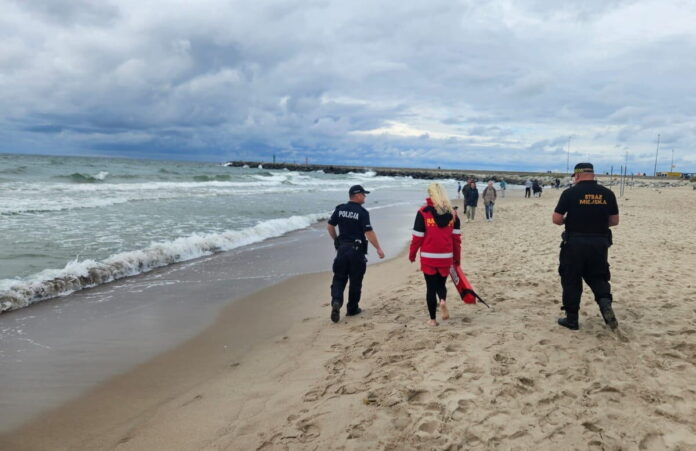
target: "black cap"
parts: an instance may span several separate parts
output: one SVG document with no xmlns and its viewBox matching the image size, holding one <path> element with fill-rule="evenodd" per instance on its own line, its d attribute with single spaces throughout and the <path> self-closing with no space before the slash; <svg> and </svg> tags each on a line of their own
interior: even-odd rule
<svg viewBox="0 0 696 451">
<path fill-rule="evenodd" d="M 575 165 L 574 169 L 574 173 L 576 174 L 581 173 L 594 173 L 594 169 L 592 164 L 588 162 L 583 162 Z"/>
<path fill-rule="evenodd" d="M 370 192 L 371 191 L 367 191 L 360 185 L 353 185 L 349 190 L 349 195 L 352 196 L 352 195 L 361 193 L 364 194 L 369 194 Z"/>
</svg>

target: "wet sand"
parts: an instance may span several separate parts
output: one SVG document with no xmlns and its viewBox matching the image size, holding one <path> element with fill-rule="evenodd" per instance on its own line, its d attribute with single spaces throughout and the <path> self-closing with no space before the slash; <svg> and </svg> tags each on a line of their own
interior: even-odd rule
<svg viewBox="0 0 696 451">
<path fill-rule="evenodd" d="M 696 283 L 692 277 L 696 261 L 696 192 L 688 188 L 653 189 L 632 187 L 619 202 L 621 217 L 610 253 L 615 309 L 620 325 L 617 334 L 606 328 L 587 288 L 583 297 L 580 331 L 572 332 L 554 325 L 561 312 L 557 260 L 560 228 L 551 224 L 550 217 L 559 192 L 546 189 L 542 198 L 525 199 L 512 191 L 496 205 L 496 221 L 485 223 L 480 207 L 475 223 L 463 224 L 463 265 L 476 289 L 494 308 L 464 305 L 457 301 L 450 283 L 450 319 L 436 328 L 428 328 L 422 274 L 402 256 L 367 269 L 362 315 L 331 324 L 326 300 L 329 272 L 294 277 L 226 307 L 214 325 L 199 336 L 9 434 L 0 437 L 1 449 L 630 449 L 696 449 Z"/>
<path fill-rule="evenodd" d="M 60 405 L 83 394 L 98 385 L 194 337 L 212 324 L 225 306 L 260 289 L 294 276 L 324 270 L 331 265 L 333 249 L 323 222 L 312 227 L 231 251 L 163 268 L 60 298 L 34 304 L 29 307 L 0 315 L 0 433 L 11 430 L 40 413 Z M 413 213 L 413 207 L 368 205 L 374 212 L 376 230 L 401 230 L 400 235 L 384 235 L 382 243 L 389 257 L 393 258 L 403 247 Z M 369 256 L 370 264 L 378 260 L 373 251 Z"/>
</svg>

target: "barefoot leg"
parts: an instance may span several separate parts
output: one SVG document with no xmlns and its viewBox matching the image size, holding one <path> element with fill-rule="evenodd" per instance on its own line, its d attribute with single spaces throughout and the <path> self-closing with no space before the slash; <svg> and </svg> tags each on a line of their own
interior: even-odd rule
<svg viewBox="0 0 696 451">
<path fill-rule="evenodd" d="M 440 308 L 443 321 L 444 320 L 448 320 L 449 318 L 449 314 L 445 300 L 440 300 Z"/>
</svg>

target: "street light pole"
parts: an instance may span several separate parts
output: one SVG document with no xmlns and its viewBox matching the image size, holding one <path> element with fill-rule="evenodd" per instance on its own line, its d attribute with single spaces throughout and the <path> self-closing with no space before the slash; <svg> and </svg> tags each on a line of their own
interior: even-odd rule
<svg viewBox="0 0 696 451">
<path fill-rule="evenodd" d="M 670 171 L 673 172 L 674 170 L 674 149 L 672 149 L 672 153 L 671 164 Z"/>
<path fill-rule="evenodd" d="M 657 146 L 656 150 L 656 154 L 654 168 L 654 176 L 656 176 L 656 171 L 658 155 L 659 151 L 660 139 L 660 134 L 658 134 Z"/>
<path fill-rule="evenodd" d="M 568 137 L 568 142 L 567 149 L 568 147 L 567 154 L 567 160 L 566 173 L 569 173 L 569 162 L 570 150 L 570 146 L 571 136 Z"/>
</svg>

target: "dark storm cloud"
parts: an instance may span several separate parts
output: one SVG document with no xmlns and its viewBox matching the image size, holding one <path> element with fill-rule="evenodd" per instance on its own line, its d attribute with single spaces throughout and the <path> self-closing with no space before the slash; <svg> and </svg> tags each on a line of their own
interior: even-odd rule
<svg viewBox="0 0 696 451">
<path fill-rule="evenodd" d="M 46 1 L 27 2 L 0 0 L 0 124 L 1 152 L 55 152 L 117 154 L 215 160 L 277 157 L 327 162 L 399 166 L 516 167 L 534 169 L 566 169 L 567 139 L 572 135 L 571 158 L 588 157 L 602 162 L 623 161 L 627 149 L 636 167 L 653 167 L 648 156 L 659 132 L 687 164 L 696 141 L 694 83 L 696 33 L 693 29 L 696 7 L 675 1 L 492 1 L 337 2 L 327 1 L 224 2 Z"/>
</svg>

